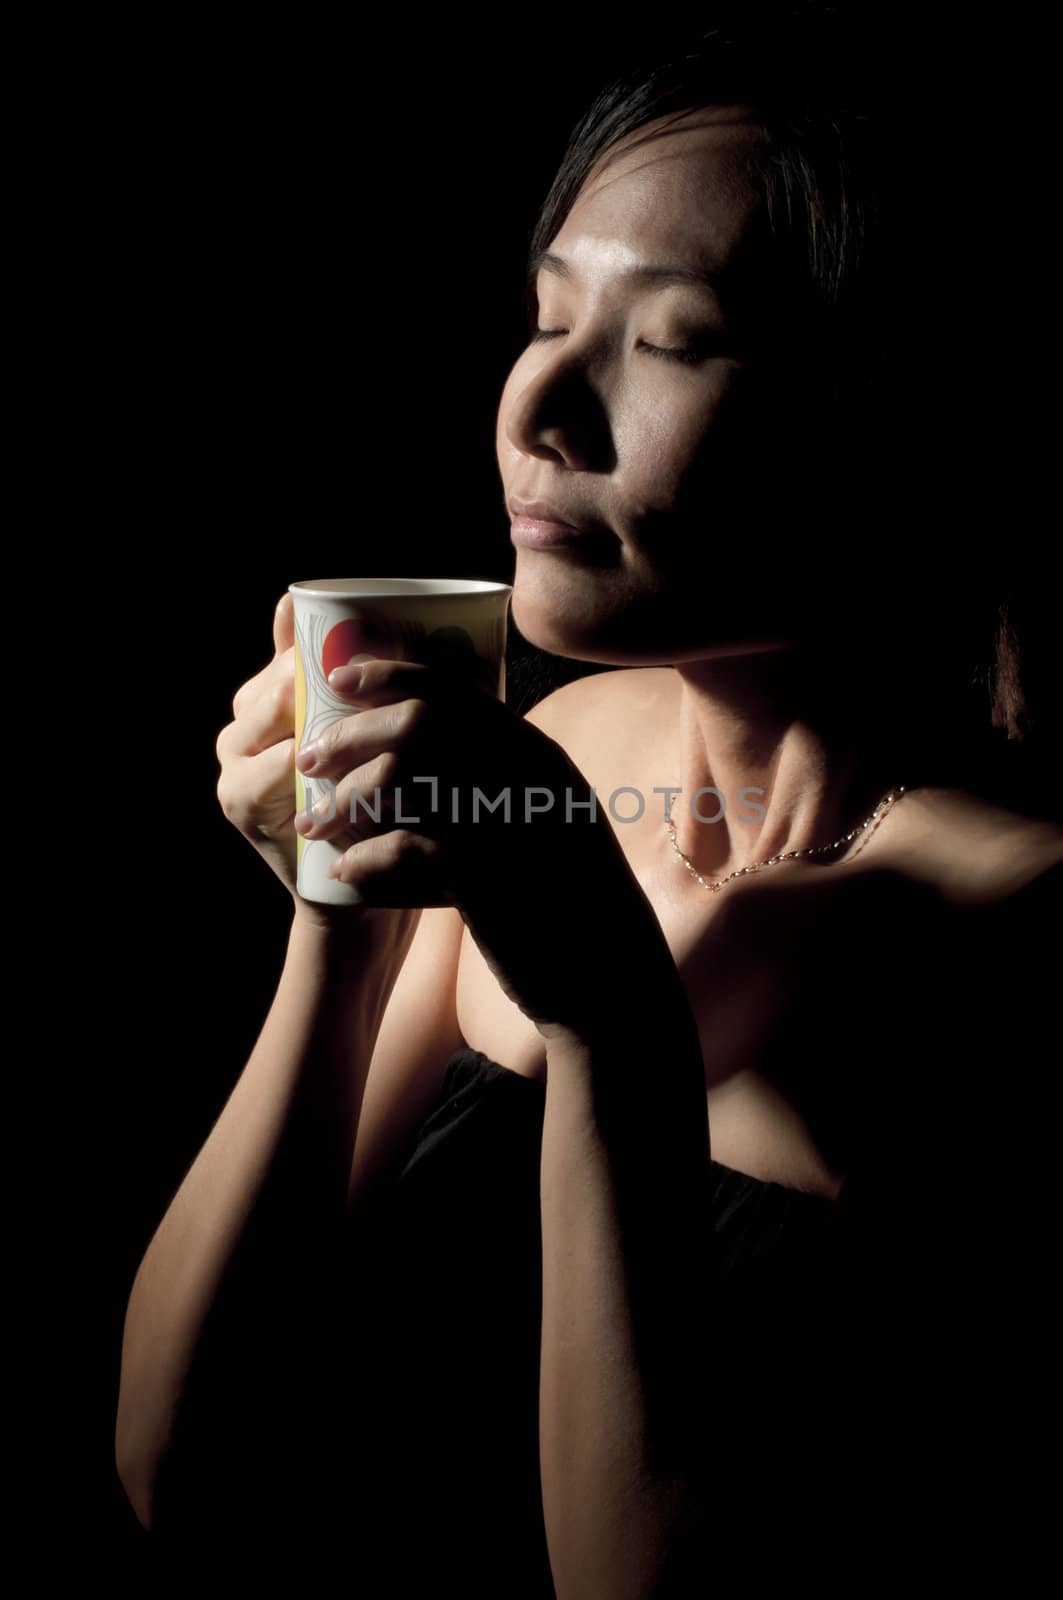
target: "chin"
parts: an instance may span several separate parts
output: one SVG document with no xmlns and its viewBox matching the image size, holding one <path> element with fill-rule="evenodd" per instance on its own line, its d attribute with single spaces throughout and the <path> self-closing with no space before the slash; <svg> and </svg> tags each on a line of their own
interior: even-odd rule
<svg viewBox="0 0 1063 1600">
<path fill-rule="evenodd" d="M 537 649 L 549 654 L 571 659 L 606 664 L 627 663 L 628 655 L 608 649 L 605 637 L 613 630 L 603 629 L 604 607 L 583 591 L 581 585 L 563 574 L 548 586 L 515 578 L 510 605 L 510 618 L 521 636 Z"/>
<path fill-rule="evenodd" d="M 519 634 L 537 649 L 556 656 L 608 666 L 667 666 L 673 662 L 674 636 L 653 638 L 640 624 L 637 613 L 643 609 L 626 596 L 623 604 L 610 607 L 606 594 L 590 592 L 565 574 L 547 588 L 515 580 L 509 613 Z"/>
</svg>

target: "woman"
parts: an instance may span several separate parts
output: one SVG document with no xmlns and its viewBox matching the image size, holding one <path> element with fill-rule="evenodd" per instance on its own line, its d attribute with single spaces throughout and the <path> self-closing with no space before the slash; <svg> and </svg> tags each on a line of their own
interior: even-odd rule
<svg viewBox="0 0 1063 1600">
<path fill-rule="evenodd" d="M 820 88 L 797 108 L 780 101 L 779 42 L 708 38 L 704 49 L 606 89 L 576 132 L 531 244 L 536 325 L 500 396 L 496 450 L 516 554 L 512 619 L 543 652 L 609 667 L 551 692 L 526 716 L 418 664 L 368 660 L 332 676 L 353 710 L 297 762 L 338 787 L 332 822 L 292 817 L 293 655 L 289 596 L 276 608 L 273 661 L 241 687 L 218 743 L 221 806 L 293 895 L 285 970 L 255 1051 L 144 1254 L 127 1309 L 117 1443 L 120 1475 L 141 1521 L 180 1537 L 195 1517 L 268 1556 L 301 1487 L 306 1560 L 334 1533 L 371 1594 L 454 1577 L 466 1592 L 606 1597 L 701 1593 L 722 1571 L 750 1583 L 771 1566 L 819 1573 L 851 1536 L 899 1571 L 919 1539 L 946 1553 L 937 1473 L 953 1483 L 979 1443 L 948 1339 L 990 1343 L 983 1291 L 988 1071 L 1012 1021 L 979 984 L 988 939 L 1014 951 L 1059 885 L 1063 829 L 1001 797 L 992 714 L 1017 722 L 1022 711 L 991 584 L 957 593 L 950 551 L 921 548 L 917 583 L 903 549 L 853 541 L 852 514 L 889 528 L 902 496 L 869 474 L 891 451 L 876 426 L 906 386 L 882 393 L 894 329 L 884 324 L 899 156 L 882 164 L 874 120 L 840 112 Z M 352 824 L 349 800 L 427 772 L 465 793 L 515 794 L 513 821 Z M 295 835 L 348 839 L 340 872 L 368 901 L 355 913 L 304 903 L 294 889 Z M 249 1353 L 264 1342 L 266 1371 L 298 1374 L 266 1392 L 245 1379 Z M 993 676 L 971 689 L 972 639 L 1000 645 Z M 270 1480 L 297 1439 L 315 1450 L 271 1494 Z M 552 811 L 526 819 L 518 796 L 535 785 L 556 796 Z M 298 1432 L 313 1406 L 336 1408 L 335 1432 Z M 996 1389 L 982 1374 L 977 1425 L 995 1417 Z"/>
</svg>

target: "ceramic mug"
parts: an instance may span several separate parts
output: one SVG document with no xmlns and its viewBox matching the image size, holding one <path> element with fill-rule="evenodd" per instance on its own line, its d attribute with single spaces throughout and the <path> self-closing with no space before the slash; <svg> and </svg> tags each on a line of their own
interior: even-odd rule
<svg viewBox="0 0 1063 1600">
<path fill-rule="evenodd" d="M 356 708 L 329 689 L 328 673 L 362 654 L 466 671 L 490 692 L 504 700 L 506 627 L 512 586 L 492 581 L 455 578 L 375 578 L 303 580 L 288 585 L 293 598 L 295 639 L 295 742 L 297 751 L 320 735 L 332 723 L 353 714 Z M 353 906 L 361 903 L 357 889 L 327 876 L 329 863 L 349 848 L 350 841 L 308 840 L 297 834 L 297 892 L 309 902 Z M 307 778 L 295 769 L 297 813 L 334 789 L 335 785 Z"/>
</svg>

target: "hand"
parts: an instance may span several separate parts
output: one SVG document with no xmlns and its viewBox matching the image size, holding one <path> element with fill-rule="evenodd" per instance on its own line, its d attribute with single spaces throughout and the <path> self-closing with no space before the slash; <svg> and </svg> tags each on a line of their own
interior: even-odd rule
<svg viewBox="0 0 1063 1600">
<path fill-rule="evenodd" d="M 296 893 L 297 838 L 294 826 L 295 802 L 295 708 L 294 619 L 292 595 L 287 591 L 280 599 L 273 618 L 274 655 L 267 665 L 238 688 L 233 699 L 233 720 L 222 729 L 215 744 L 220 770 L 216 796 L 226 817 L 252 845 L 292 897 L 298 915 L 307 904 Z"/>
<path fill-rule="evenodd" d="M 456 905 L 504 990 L 541 1029 L 577 1027 L 577 1020 L 606 1002 L 605 983 L 594 989 L 591 978 L 613 951 L 644 949 L 648 940 L 663 945 L 661 931 L 604 815 L 589 816 L 590 786 L 561 746 L 482 687 L 460 674 L 412 663 L 368 659 L 359 688 L 351 687 L 359 669 L 346 666 L 329 676 L 331 689 L 363 708 L 336 722 L 297 758 L 300 771 L 331 784 L 329 813 L 320 821 L 299 817 L 295 826 L 310 840 L 357 836 L 338 862 L 337 876 L 373 906 Z M 588 961 L 588 941 L 596 942 L 595 961 Z"/>
</svg>

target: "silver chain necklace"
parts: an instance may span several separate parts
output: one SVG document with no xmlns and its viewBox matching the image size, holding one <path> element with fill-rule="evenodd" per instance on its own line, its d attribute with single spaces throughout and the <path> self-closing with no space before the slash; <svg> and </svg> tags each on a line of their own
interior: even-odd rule
<svg viewBox="0 0 1063 1600">
<path fill-rule="evenodd" d="M 689 871 L 705 888 L 715 892 L 738 876 L 755 872 L 787 860 L 828 852 L 850 842 L 870 828 L 872 833 L 907 788 L 904 784 L 887 793 L 869 817 L 861 824 L 831 844 L 781 853 L 762 862 L 751 864 L 737 870 L 718 880 L 708 880 L 699 873 L 691 860 L 678 846 L 675 825 L 669 816 L 665 819 L 669 832 L 673 850 Z"/>
</svg>

